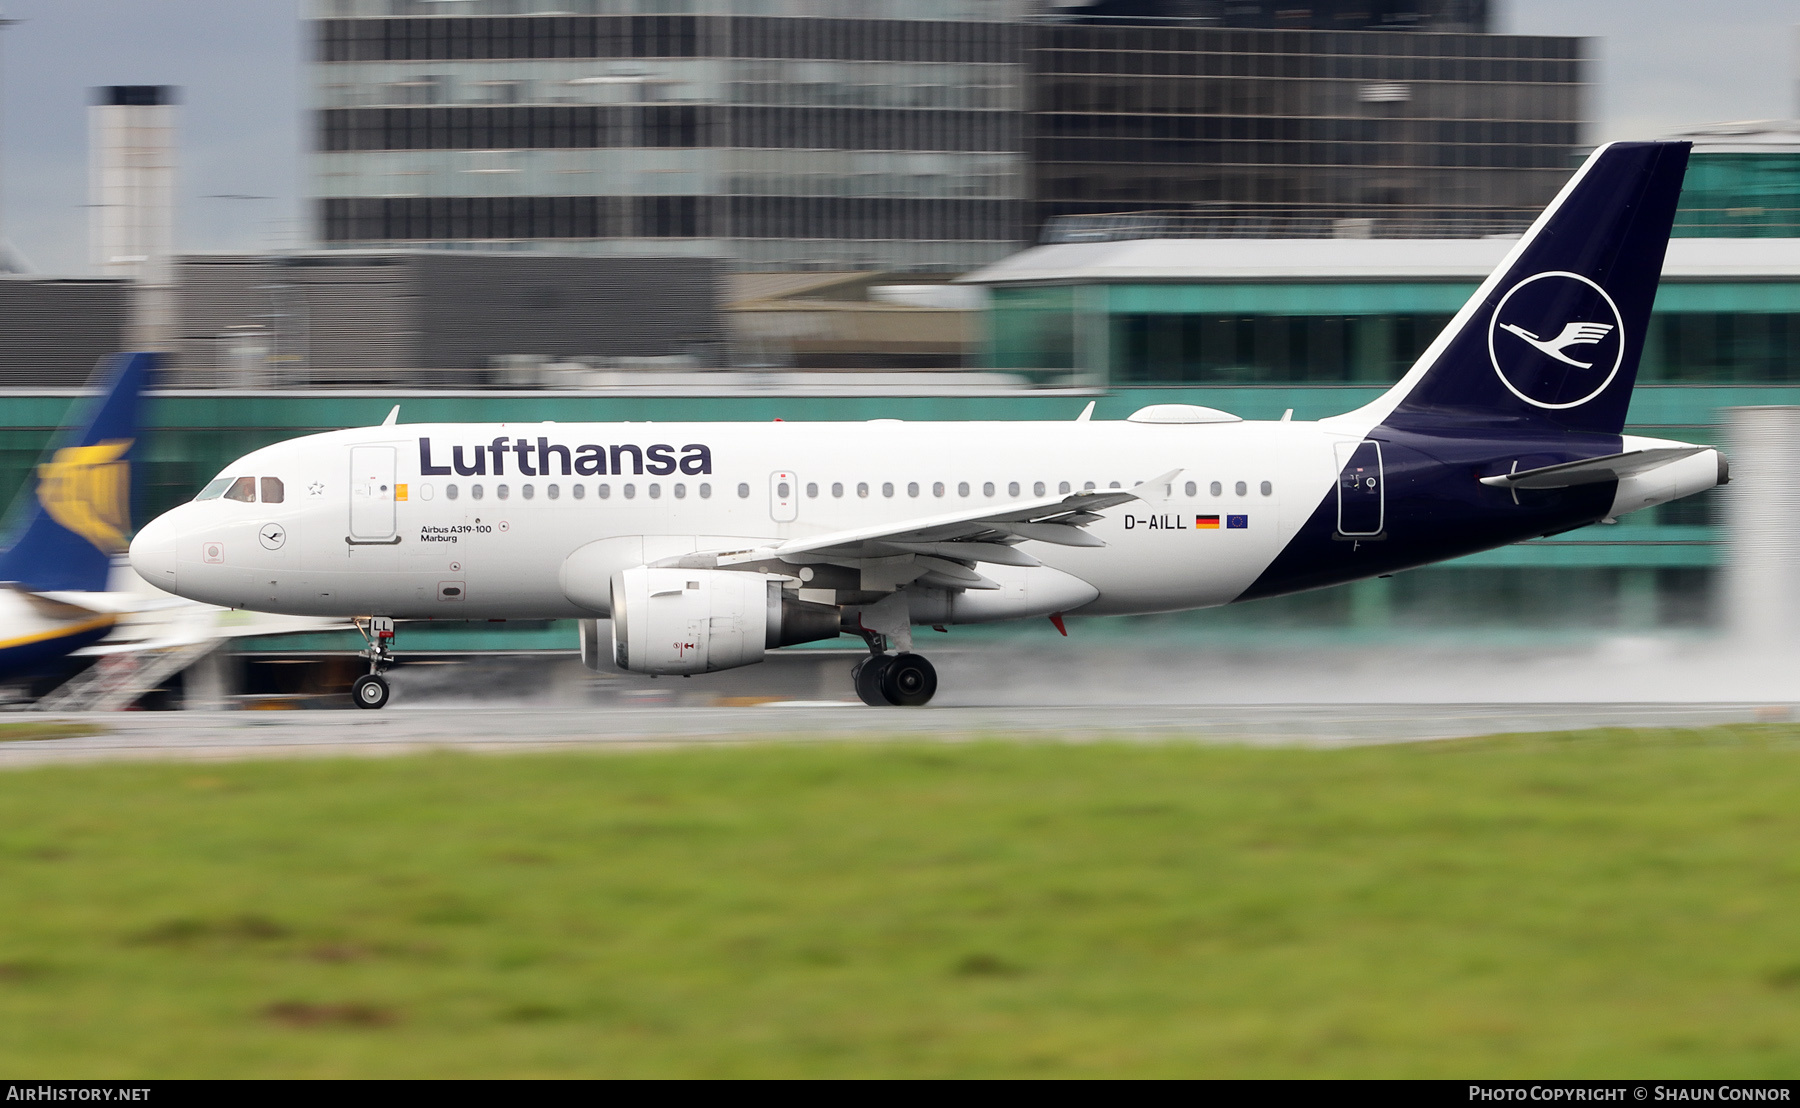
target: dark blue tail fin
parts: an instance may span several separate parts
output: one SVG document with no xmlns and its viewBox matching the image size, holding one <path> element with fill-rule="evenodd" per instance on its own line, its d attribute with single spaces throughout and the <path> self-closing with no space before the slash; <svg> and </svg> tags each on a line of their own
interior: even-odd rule
<svg viewBox="0 0 1800 1108">
<path fill-rule="evenodd" d="M 1377 416 L 1373 422 L 1421 430 L 1480 427 L 1558 433 L 1619 433 L 1623 427 L 1690 149 L 1687 142 L 1612 143 L 1596 151 L 1398 385 L 1360 414 Z"/>
<path fill-rule="evenodd" d="M 111 555 L 125 551 L 130 530 L 131 470 L 138 445 L 140 396 L 157 362 L 155 354 L 137 353 L 113 357 L 95 373 L 104 381 L 104 392 L 88 403 L 83 421 L 66 424 L 32 477 L 23 485 L 9 513 L 9 533 L 0 543 L 0 582 L 11 582 L 35 591 L 103 591 L 106 587 Z"/>
</svg>

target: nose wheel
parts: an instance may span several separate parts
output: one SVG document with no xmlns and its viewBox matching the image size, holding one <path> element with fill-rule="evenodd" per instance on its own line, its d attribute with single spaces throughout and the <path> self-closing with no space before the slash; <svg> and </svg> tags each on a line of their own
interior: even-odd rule
<svg viewBox="0 0 1800 1108">
<path fill-rule="evenodd" d="M 368 674 L 359 677 L 353 686 L 352 694 L 356 706 L 363 709 L 381 709 L 387 702 L 390 695 L 390 688 L 386 679 L 377 674 Z"/>
<path fill-rule="evenodd" d="M 922 656 L 910 653 L 873 655 L 859 662 L 852 671 L 852 681 L 860 699 L 869 706 L 922 706 L 931 700 L 937 690 L 937 676 L 931 663 Z"/>
<path fill-rule="evenodd" d="M 390 686 L 381 673 L 393 663 L 394 620 L 390 617 L 372 617 L 366 621 L 359 619 L 353 622 L 363 636 L 368 648 L 360 655 L 369 659 L 370 672 L 356 679 L 352 688 L 352 699 L 358 708 L 374 710 L 385 706 L 390 696 Z"/>
</svg>

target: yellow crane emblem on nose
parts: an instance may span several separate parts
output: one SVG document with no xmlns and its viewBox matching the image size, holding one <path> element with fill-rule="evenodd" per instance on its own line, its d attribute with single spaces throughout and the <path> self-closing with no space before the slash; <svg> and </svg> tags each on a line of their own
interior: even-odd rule
<svg viewBox="0 0 1800 1108">
<path fill-rule="evenodd" d="M 130 525 L 130 485 L 129 462 L 123 458 L 134 440 L 111 440 L 93 445 L 57 449 L 50 460 L 38 466 L 38 500 L 53 520 L 110 554 L 126 550 L 125 533 Z"/>
</svg>

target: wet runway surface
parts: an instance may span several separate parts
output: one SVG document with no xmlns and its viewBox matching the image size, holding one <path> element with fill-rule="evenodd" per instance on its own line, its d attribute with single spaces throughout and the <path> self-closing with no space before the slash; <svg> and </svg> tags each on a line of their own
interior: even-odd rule
<svg viewBox="0 0 1800 1108">
<path fill-rule="evenodd" d="M 1800 705 L 1761 703 L 1198 705 L 873 709 L 857 704 L 817 701 L 730 707 L 614 707 L 544 708 L 527 705 L 391 708 L 381 711 L 237 711 L 10 716 L 20 722 L 76 722 L 94 725 L 98 734 L 50 740 L 0 742 L 0 768 L 107 760 L 226 760 L 263 757 L 383 756 L 438 749 L 495 752 L 558 749 L 600 749 L 764 741 L 967 741 L 996 738 L 1042 741 L 1169 741 L 1319 747 L 1436 740 L 1495 734 L 1607 727 L 1703 727 L 1726 723 L 1779 721 L 1800 717 Z"/>
</svg>

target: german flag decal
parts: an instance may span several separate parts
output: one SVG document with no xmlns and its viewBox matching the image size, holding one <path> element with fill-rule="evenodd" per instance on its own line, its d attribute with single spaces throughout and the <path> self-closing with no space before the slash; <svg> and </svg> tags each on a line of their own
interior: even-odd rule
<svg viewBox="0 0 1800 1108">
<path fill-rule="evenodd" d="M 1195 529 L 1219 529 L 1221 525 L 1220 516 L 1216 515 L 1196 515 Z"/>
</svg>

